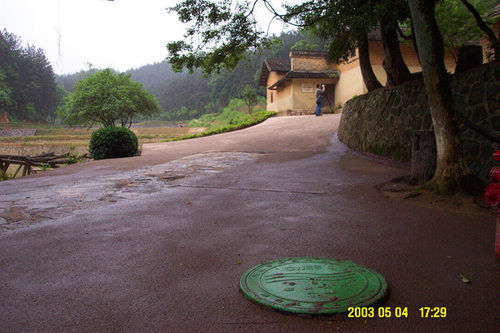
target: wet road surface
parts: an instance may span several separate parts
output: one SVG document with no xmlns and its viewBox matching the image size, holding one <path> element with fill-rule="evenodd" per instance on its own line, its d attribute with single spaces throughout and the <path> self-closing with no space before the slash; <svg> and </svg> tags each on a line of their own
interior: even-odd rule
<svg viewBox="0 0 500 333">
<path fill-rule="evenodd" d="M 494 218 L 485 214 L 459 213 L 388 199 L 375 189 L 375 185 L 407 173 L 406 169 L 376 162 L 353 153 L 335 138 L 340 115 L 317 117 L 312 116 L 272 118 L 262 124 L 241 131 L 181 142 L 145 145 L 141 157 L 90 162 L 49 172 L 44 175 L 0 183 L 0 332 L 308 332 L 495 332 L 499 329 L 500 304 L 498 298 L 500 267 L 493 256 Z M 408 318 L 348 318 L 347 314 L 313 317 L 279 313 L 246 300 L 238 289 L 239 278 L 249 268 L 272 259 L 295 256 L 312 256 L 351 260 L 382 273 L 389 284 L 390 295 L 382 307 L 408 307 Z M 419 307 L 447 307 L 447 318 L 421 318 Z M 471 280 L 469 285 L 461 281 L 460 273 Z"/>
</svg>

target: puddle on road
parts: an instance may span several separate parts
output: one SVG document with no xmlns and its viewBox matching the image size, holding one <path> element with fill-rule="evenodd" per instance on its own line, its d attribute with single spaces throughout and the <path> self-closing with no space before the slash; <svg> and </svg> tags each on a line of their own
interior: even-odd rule
<svg viewBox="0 0 500 333">
<path fill-rule="evenodd" d="M 258 159 L 261 154 L 236 152 L 219 152 L 213 153 L 196 154 L 153 167 L 118 173 L 112 176 L 97 177 L 93 180 L 60 184 L 47 187 L 34 189 L 27 193 L 18 193 L 6 195 L 0 195 L 0 234 L 34 224 L 42 221 L 51 220 L 71 215 L 79 211 L 96 208 L 129 199 L 140 200 L 140 196 L 167 190 L 172 187 L 179 185 L 182 180 L 196 178 L 200 179 L 223 172 L 227 169 L 249 163 Z"/>
</svg>

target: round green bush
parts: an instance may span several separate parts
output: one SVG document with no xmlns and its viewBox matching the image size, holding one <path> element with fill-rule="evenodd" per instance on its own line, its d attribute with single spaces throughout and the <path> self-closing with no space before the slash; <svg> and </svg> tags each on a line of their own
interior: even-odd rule
<svg viewBox="0 0 500 333">
<path fill-rule="evenodd" d="M 124 127 L 104 127 L 92 133 L 89 145 L 89 151 L 90 157 L 96 160 L 110 158 L 130 157 L 137 154 L 138 146 L 138 140 L 135 134 L 130 130 Z"/>
</svg>

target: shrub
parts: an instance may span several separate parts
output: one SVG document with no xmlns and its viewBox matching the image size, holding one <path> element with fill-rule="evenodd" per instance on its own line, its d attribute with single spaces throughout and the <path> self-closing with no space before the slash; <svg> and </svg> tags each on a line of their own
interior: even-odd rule
<svg viewBox="0 0 500 333">
<path fill-rule="evenodd" d="M 231 107 L 226 107 L 221 114 L 218 119 L 221 124 L 224 125 L 234 125 L 250 120 L 250 116 L 246 113 L 245 112 L 230 108 Z"/>
<path fill-rule="evenodd" d="M 204 122 L 208 122 L 208 123 L 212 122 L 217 119 L 217 114 L 215 113 L 210 113 L 202 115 L 199 119 L 199 121 Z"/>
<path fill-rule="evenodd" d="M 89 151 L 90 157 L 96 160 L 101 159 L 112 158 L 129 157 L 137 154 L 138 146 L 138 140 L 135 134 L 130 130 L 124 127 L 104 127 L 92 133 L 89 145 Z"/>
</svg>

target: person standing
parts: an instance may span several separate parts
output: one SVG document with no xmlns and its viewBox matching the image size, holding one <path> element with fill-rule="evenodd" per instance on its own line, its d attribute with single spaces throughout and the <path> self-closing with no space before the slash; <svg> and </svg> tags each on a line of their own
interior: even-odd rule
<svg viewBox="0 0 500 333">
<path fill-rule="evenodd" d="M 316 116 L 322 116 L 321 111 L 323 99 L 324 98 L 325 86 L 324 84 L 317 84 L 316 95 Z"/>
</svg>

